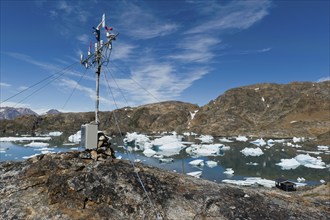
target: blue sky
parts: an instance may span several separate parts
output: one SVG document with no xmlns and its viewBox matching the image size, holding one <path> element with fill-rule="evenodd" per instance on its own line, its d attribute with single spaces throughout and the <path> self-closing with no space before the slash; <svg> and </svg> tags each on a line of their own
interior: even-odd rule
<svg viewBox="0 0 330 220">
<path fill-rule="evenodd" d="M 92 27 L 100 23 L 102 14 L 106 13 L 106 25 L 113 27 L 113 32 L 120 34 L 114 43 L 108 66 L 104 67 L 101 75 L 100 102 L 100 111 L 106 111 L 127 106 L 134 106 L 168 100 L 175 100 L 193 103 L 202 106 L 231 88 L 258 83 L 289 83 L 295 81 L 309 81 L 316 82 L 329 79 L 329 1 L 308 0 L 304 1 L 227 1 L 162 0 L 139 1 L 102 1 L 98 0 L 70 1 L 31 1 L 1 0 L 1 7 L 1 106 L 27 107 L 37 112 L 42 113 L 54 108 L 64 112 L 93 111 L 95 107 L 95 69 L 85 69 L 79 62 L 80 53 L 87 54 L 90 41 L 95 42 Z M 58 72 L 61 76 L 50 82 L 47 78 Z M 108 87 L 109 84 L 116 102 L 116 106 Z M 31 90 L 23 90 L 39 82 Z M 106 38 L 103 29 L 102 38 Z M 14 97 L 4 102 L 8 97 Z"/>
</svg>

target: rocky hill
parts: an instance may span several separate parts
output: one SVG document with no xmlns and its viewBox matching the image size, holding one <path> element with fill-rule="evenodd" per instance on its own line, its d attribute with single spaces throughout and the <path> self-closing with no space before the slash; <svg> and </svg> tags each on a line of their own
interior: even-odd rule
<svg viewBox="0 0 330 220">
<path fill-rule="evenodd" d="M 306 82 L 285 84 L 260 84 L 236 88 L 229 90 L 203 107 L 187 103 L 172 101 L 145 105 L 137 107 L 126 107 L 110 112 L 100 112 L 100 130 L 104 130 L 108 133 L 118 133 L 118 123 L 122 133 L 134 131 L 148 133 L 174 130 L 178 132 L 192 131 L 201 134 L 208 134 L 219 136 L 248 135 L 262 137 L 275 137 L 279 138 L 296 136 L 313 137 L 320 137 L 323 144 L 330 144 L 330 81 L 319 83 Z M 22 116 L 12 120 L 2 120 L 0 134 L 1 136 L 19 133 L 32 133 L 36 132 L 43 133 L 56 130 L 72 133 L 80 129 L 81 124 L 88 123 L 94 120 L 94 112 L 85 113 L 66 113 L 38 116 Z"/>
<path fill-rule="evenodd" d="M 0 107 L 0 120 L 7 119 L 7 120 L 11 120 L 23 115 L 33 115 L 37 116 L 38 114 L 30 109 L 26 108 L 22 108 L 4 107 Z"/>
<path fill-rule="evenodd" d="M 25 161 L 0 163 L 0 213 L 1 219 L 91 219 L 183 219 L 296 219 L 328 219 L 330 214 L 328 197 L 329 185 L 322 185 L 309 191 L 285 192 L 278 190 L 263 189 L 243 188 L 220 184 L 172 172 L 168 172 L 138 164 L 134 168 L 129 162 L 120 160 L 114 161 L 108 160 L 96 161 L 86 158 L 86 152 L 77 152 L 41 155 Z"/>
<path fill-rule="evenodd" d="M 227 136 L 240 134 L 273 137 L 291 137 L 295 136 L 314 137 L 329 132 L 330 128 L 330 81 L 320 83 L 293 83 L 281 85 L 279 84 L 259 84 L 232 89 L 226 92 L 213 101 L 201 108 L 191 123 L 191 129 L 196 132 L 201 133 Z"/>
</svg>

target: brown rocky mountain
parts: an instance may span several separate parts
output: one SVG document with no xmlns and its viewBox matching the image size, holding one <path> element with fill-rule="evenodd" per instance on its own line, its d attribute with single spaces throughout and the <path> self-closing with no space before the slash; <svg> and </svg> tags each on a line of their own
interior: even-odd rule
<svg viewBox="0 0 330 220">
<path fill-rule="evenodd" d="M 311 83 L 307 82 L 286 84 L 282 85 L 278 84 L 259 84 L 232 89 L 226 92 L 213 101 L 201 108 L 194 119 L 191 123 L 191 129 L 199 133 L 218 135 L 223 136 L 244 134 L 245 135 L 254 135 L 264 137 L 291 137 L 295 136 L 314 137 L 329 132 L 330 128 L 330 81 L 319 83 Z"/>
<path fill-rule="evenodd" d="M 276 137 L 280 138 L 297 136 L 312 137 L 320 137 L 322 143 L 330 143 L 330 81 L 319 83 L 306 82 L 285 84 L 260 84 L 236 88 L 229 90 L 203 107 L 187 103 L 173 101 L 150 104 L 132 108 L 128 107 L 118 109 L 112 112 L 100 112 L 100 130 L 104 130 L 109 133 L 118 133 L 117 121 L 122 133 L 134 131 L 148 133 L 174 130 L 178 132 L 192 131 L 201 134 L 210 134 L 218 136 L 248 135 L 262 137 Z M 43 133 L 57 130 L 72 134 L 80 129 L 81 124 L 88 123 L 94 120 L 94 112 L 85 113 L 64 113 L 52 115 L 32 116 L 22 116 L 12 120 L 1 120 L 0 136 L 20 133 L 31 133 L 38 132 Z M 190 114 L 199 110 L 193 119 Z"/>
</svg>

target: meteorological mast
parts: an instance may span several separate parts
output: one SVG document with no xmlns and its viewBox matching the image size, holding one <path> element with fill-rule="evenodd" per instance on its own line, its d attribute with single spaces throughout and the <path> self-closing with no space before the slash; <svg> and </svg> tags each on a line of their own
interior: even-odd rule
<svg viewBox="0 0 330 220">
<path fill-rule="evenodd" d="M 117 39 L 115 38 L 119 35 L 112 33 L 112 27 L 107 27 L 105 23 L 105 14 L 103 14 L 101 22 L 95 27 L 92 28 L 94 29 L 93 34 L 95 35 L 96 41 L 94 45 L 94 52 L 92 52 L 92 42 L 91 42 L 87 53 L 87 57 L 85 59 L 83 54 L 81 54 L 80 59 L 81 64 L 87 69 L 92 67 L 96 67 L 96 91 L 95 114 L 95 122 L 88 124 L 82 125 L 81 132 L 81 142 L 84 147 L 88 149 L 96 148 L 98 139 L 98 126 L 100 122 L 99 117 L 99 83 L 102 65 L 108 63 L 110 56 L 112 48 L 112 41 Z M 101 30 L 105 30 L 105 38 L 101 40 Z"/>
</svg>

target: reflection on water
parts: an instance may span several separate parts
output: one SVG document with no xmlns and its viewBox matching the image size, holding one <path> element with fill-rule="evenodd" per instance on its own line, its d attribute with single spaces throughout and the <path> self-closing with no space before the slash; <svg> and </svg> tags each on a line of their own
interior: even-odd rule
<svg viewBox="0 0 330 220">
<path fill-rule="evenodd" d="M 123 147 L 123 142 L 121 138 L 112 138 L 112 145 L 116 152 L 116 156 L 125 159 L 138 160 L 145 164 L 164 169 L 181 173 L 187 173 L 197 171 L 202 171 L 201 179 L 202 178 L 217 182 L 221 182 L 224 179 L 242 180 L 245 177 L 261 177 L 267 179 L 273 180 L 279 177 L 287 178 L 296 182 L 298 177 L 302 177 L 306 179 L 306 183 L 311 185 L 320 183 L 320 180 L 330 181 L 330 171 L 329 166 L 324 169 L 315 169 L 302 166 L 292 170 L 282 170 L 280 166 L 275 165 L 283 159 L 289 159 L 301 154 L 306 154 L 297 151 L 297 149 L 278 143 L 269 148 L 261 147 L 264 154 L 257 156 L 245 156 L 240 152 L 243 148 L 248 147 L 256 148 L 256 146 L 248 142 L 239 142 L 225 143 L 226 146 L 230 146 L 230 150 L 221 151 L 221 154 L 216 156 L 208 156 L 192 157 L 186 153 L 185 149 L 181 150 L 179 154 L 168 157 L 164 157 L 163 160 L 153 157 L 147 157 L 140 151 L 132 151 L 129 155 Z M 23 160 L 29 156 L 42 153 L 47 153 L 47 149 L 52 152 L 65 152 L 75 150 L 83 150 L 83 148 L 76 146 L 49 146 L 48 148 L 32 147 L 26 147 L 22 144 L 7 142 L 0 142 L 0 161 L 15 160 Z M 330 155 L 323 152 L 318 155 L 309 154 L 314 157 L 320 156 L 325 164 L 330 165 Z M 201 159 L 205 162 L 204 166 L 198 167 L 190 165 L 189 162 L 197 159 Z M 212 161 L 217 162 L 217 166 L 211 168 L 206 165 L 206 161 Z M 227 168 L 231 168 L 235 171 L 233 175 L 224 174 Z M 184 141 L 199 143 L 199 140 L 190 138 Z M 318 148 L 316 145 L 314 151 Z M 167 162 L 162 162 L 168 159 Z"/>
</svg>

